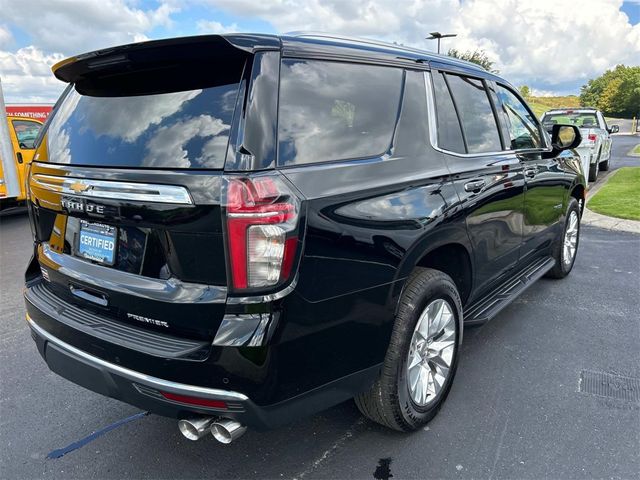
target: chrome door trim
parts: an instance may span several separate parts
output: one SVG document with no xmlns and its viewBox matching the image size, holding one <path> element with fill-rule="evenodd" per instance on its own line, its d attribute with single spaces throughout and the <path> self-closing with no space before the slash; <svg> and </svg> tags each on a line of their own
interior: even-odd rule
<svg viewBox="0 0 640 480">
<path fill-rule="evenodd" d="M 192 205 L 193 201 L 187 189 L 181 186 L 157 184 L 126 182 L 110 180 L 102 180 L 68 177 L 63 177 L 41 174 L 33 174 L 31 180 L 34 184 L 41 188 L 59 193 L 84 197 L 123 200 L 157 203 L 165 203 L 187 205 Z"/>
<path fill-rule="evenodd" d="M 532 153 L 542 153 L 551 151 L 551 148 L 534 148 L 515 150 L 504 150 L 488 152 L 474 153 L 460 153 L 447 150 L 438 146 L 437 123 L 435 104 L 435 100 L 431 78 L 432 71 L 425 71 L 424 74 L 425 87 L 427 100 L 429 131 L 429 140 L 432 148 L 439 152 L 458 157 L 469 158 L 490 157 L 500 155 L 508 155 Z"/>
</svg>

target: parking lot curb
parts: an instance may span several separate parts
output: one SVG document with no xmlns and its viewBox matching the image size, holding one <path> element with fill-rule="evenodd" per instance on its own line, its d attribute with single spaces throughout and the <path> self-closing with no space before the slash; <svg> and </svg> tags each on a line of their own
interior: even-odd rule
<svg viewBox="0 0 640 480">
<path fill-rule="evenodd" d="M 640 234 L 640 221 L 638 221 L 623 219 L 602 215 L 585 208 L 581 223 L 609 230 L 622 231 Z"/>
</svg>

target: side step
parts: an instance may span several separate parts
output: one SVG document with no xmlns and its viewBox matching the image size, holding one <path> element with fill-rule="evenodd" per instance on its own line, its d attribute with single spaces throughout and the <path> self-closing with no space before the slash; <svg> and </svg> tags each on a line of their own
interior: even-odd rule
<svg viewBox="0 0 640 480">
<path fill-rule="evenodd" d="M 487 296 L 474 303 L 465 309 L 464 314 L 464 326 L 479 325 L 485 323 L 494 317 L 537 280 L 550 270 L 554 266 L 555 262 L 554 258 L 549 257 L 538 260 L 501 285 Z"/>
</svg>

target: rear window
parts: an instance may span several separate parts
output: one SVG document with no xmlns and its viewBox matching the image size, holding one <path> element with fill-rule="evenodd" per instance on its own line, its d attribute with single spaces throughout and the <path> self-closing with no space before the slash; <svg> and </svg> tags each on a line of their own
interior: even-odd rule
<svg viewBox="0 0 640 480">
<path fill-rule="evenodd" d="M 238 87 L 238 83 L 226 83 L 205 88 L 147 95 L 119 96 L 96 96 L 82 95 L 72 88 L 51 120 L 47 135 L 48 161 L 54 163 L 94 166 L 105 166 L 151 168 L 194 168 L 217 169 L 223 168 Z"/>
<path fill-rule="evenodd" d="M 551 127 L 555 124 L 575 125 L 581 128 L 598 128 L 598 120 L 595 113 L 565 112 L 567 113 L 561 113 L 545 114 L 542 120 L 543 126 L 547 128 Z"/>
<path fill-rule="evenodd" d="M 294 165 L 337 160 L 378 156 L 387 151 L 390 145 L 399 108 L 403 73 L 401 69 L 385 67 L 321 61 L 301 60 L 286 60 L 282 62 L 281 74 L 278 137 L 279 143 L 278 156 L 280 165 Z"/>
</svg>

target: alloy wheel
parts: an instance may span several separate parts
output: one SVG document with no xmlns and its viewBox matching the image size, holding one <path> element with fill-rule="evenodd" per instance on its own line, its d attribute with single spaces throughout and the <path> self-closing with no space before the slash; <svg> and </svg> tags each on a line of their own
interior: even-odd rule
<svg viewBox="0 0 640 480">
<path fill-rule="evenodd" d="M 563 253 L 562 257 L 564 265 L 568 267 L 572 264 L 576 251 L 577 247 L 579 223 L 578 220 L 578 216 L 575 210 L 570 213 L 565 233 L 563 245 Z"/>
<path fill-rule="evenodd" d="M 407 363 L 407 374 L 409 393 L 414 403 L 422 407 L 426 406 L 435 400 L 444 387 L 451 370 L 456 340 L 456 320 L 451 306 L 445 299 L 436 299 L 429 304 L 422 313 L 417 323 L 411 340 Z"/>
</svg>

